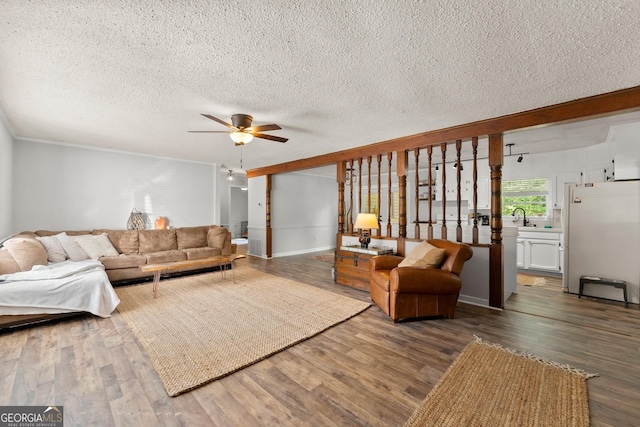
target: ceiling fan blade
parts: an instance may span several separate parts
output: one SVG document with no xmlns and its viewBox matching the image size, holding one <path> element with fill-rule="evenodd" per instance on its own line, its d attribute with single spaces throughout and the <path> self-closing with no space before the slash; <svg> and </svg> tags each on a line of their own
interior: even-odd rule
<svg viewBox="0 0 640 427">
<path fill-rule="evenodd" d="M 253 133 L 256 132 L 269 131 L 274 130 L 278 130 L 282 129 L 279 125 L 275 124 L 269 124 L 267 125 L 253 126 L 249 128 L 249 131 Z"/>
<path fill-rule="evenodd" d="M 210 119 L 215 121 L 221 124 L 230 128 L 235 129 L 235 127 L 231 124 L 228 123 L 220 119 L 210 115 L 206 114 L 200 114 L 203 116 Z"/>
<path fill-rule="evenodd" d="M 227 134 L 230 132 L 226 131 L 187 131 L 190 133 L 223 133 Z"/>
<path fill-rule="evenodd" d="M 276 136 L 265 134 L 257 133 L 253 133 L 254 137 L 259 138 L 280 142 L 284 143 L 288 141 L 288 138 L 284 138 Z"/>
</svg>

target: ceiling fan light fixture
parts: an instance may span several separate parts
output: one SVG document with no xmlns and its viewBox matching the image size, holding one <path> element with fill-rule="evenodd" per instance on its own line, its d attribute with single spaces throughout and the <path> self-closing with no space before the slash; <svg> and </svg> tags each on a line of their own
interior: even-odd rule
<svg viewBox="0 0 640 427">
<path fill-rule="evenodd" d="M 239 144 L 245 144 L 251 142 L 253 139 L 253 135 L 250 133 L 243 131 L 238 130 L 231 133 L 230 134 L 231 139 L 236 143 Z"/>
</svg>

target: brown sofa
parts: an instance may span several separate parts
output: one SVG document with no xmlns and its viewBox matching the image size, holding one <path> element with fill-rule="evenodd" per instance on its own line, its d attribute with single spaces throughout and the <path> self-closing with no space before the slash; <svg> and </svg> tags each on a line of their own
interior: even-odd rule
<svg viewBox="0 0 640 427">
<path fill-rule="evenodd" d="M 112 283 L 134 280 L 153 276 L 153 272 L 144 272 L 140 270 L 139 265 L 197 259 L 220 255 L 229 255 L 234 252 L 230 233 L 226 228 L 213 225 L 208 226 L 184 227 L 162 230 L 115 230 L 107 229 L 85 230 L 80 231 L 76 230 L 65 231 L 67 235 L 71 236 L 107 234 L 110 241 L 118 252 L 118 256 L 103 256 L 99 259 L 105 267 L 107 275 Z M 14 273 L 18 265 L 4 249 L 0 249 L 0 274 Z M 36 237 L 54 236 L 61 233 L 57 231 L 39 230 L 34 232 L 22 232 L 16 237 L 29 238 L 38 243 Z M 173 270 L 176 273 L 200 269 L 203 267 L 197 266 Z"/>
<path fill-rule="evenodd" d="M 111 283 L 125 283 L 153 277 L 153 272 L 142 272 L 138 266 L 146 264 L 188 260 L 235 253 L 235 246 L 231 242 L 231 234 L 225 227 L 213 226 L 186 227 L 164 230 L 118 230 L 104 229 L 77 231 L 65 231 L 68 236 L 95 235 L 105 234 L 119 254 L 97 258 L 105 267 L 105 271 Z M 11 246 L 10 240 L 17 242 L 14 253 L 19 256 L 18 260 L 14 259 L 6 247 L 0 247 L 0 274 L 10 274 L 31 269 L 32 265 L 47 264 L 48 253 L 36 237 L 41 237 L 57 235 L 57 231 L 39 230 L 35 232 L 23 232 L 3 242 L 2 246 Z M 65 313 L 59 314 L 0 315 L 0 330 L 7 328 L 53 320 L 76 315 L 82 313 Z M 180 274 L 190 271 L 204 270 L 202 266 L 196 266 L 172 270 L 172 274 Z"/>
<path fill-rule="evenodd" d="M 433 239 L 426 241 L 437 248 L 444 249 L 444 256 L 439 267 L 398 267 L 398 264 L 405 258 L 391 255 L 383 255 L 372 257 L 370 264 L 370 291 L 371 299 L 395 322 L 404 318 L 410 318 L 434 316 L 442 316 L 453 318 L 456 304 L 462 283 L 460 276 L 464 263 L 472 257 L 473 251 L 469 245 L 438 239 Z"/>
</svg>

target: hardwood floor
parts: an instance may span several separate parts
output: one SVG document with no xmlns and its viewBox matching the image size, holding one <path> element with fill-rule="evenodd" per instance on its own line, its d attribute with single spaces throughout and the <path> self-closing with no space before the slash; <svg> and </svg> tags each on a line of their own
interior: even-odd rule
<svg viewBox="0 0 640 427">
<path fill-rule="evenodd" d="M 0 334 L 0 405 L 64 405 L 66 426 L 205 426 L 259 426 L 266 425 L 299 426 L 398 426 L 404 423 L 473 336 L 532 353 L 600 375 L 588 381 L 592 426 L 638 426 L 640 415 L 640 311 L 635 303 L 626 310 L 621 303 L 577 297 L 551 288 L 519 286 L 518 293 L 511 297 L 504 312 L 458 303 L 455 319 L 420 320 L 395 324 L 375 306 L 321 334 L 229 376 L 174 398 L 168 397 L 145 353 L 118 312 L 106 319 L 84 316 Z M 368 293 L 334 284 L 331 277 L 331 264 L 317 259 L 311 254 L 267 260 L 251 257 L 238 262 L 238 269 L 248 266 L 369 302 Z"/>
</svg>

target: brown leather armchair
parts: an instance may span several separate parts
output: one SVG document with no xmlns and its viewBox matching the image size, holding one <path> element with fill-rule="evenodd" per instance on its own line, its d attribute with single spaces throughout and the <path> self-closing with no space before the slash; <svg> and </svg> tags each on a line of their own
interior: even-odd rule
<svg viewBox="0 0 640 427">
<path fill-rule="evenodd" d="M 430 239 L 429 243 L 434 246 L 445 249 L 445 255 L 440 268 L 424 267 L 396 267 L 405 258 L 391 255 L 383 255 L 372 257 L 370 264 L 370 291 L 371 299 L 395 322 L 403 318 L 410 318 L 432 316 L 445 316 L 453 319 L 456 304 L 462 283 L 460 276 L 464 263 L 472 257 L 473 252 L 471 247 L 465 244 L 438 239 Z"/>
</svg>

